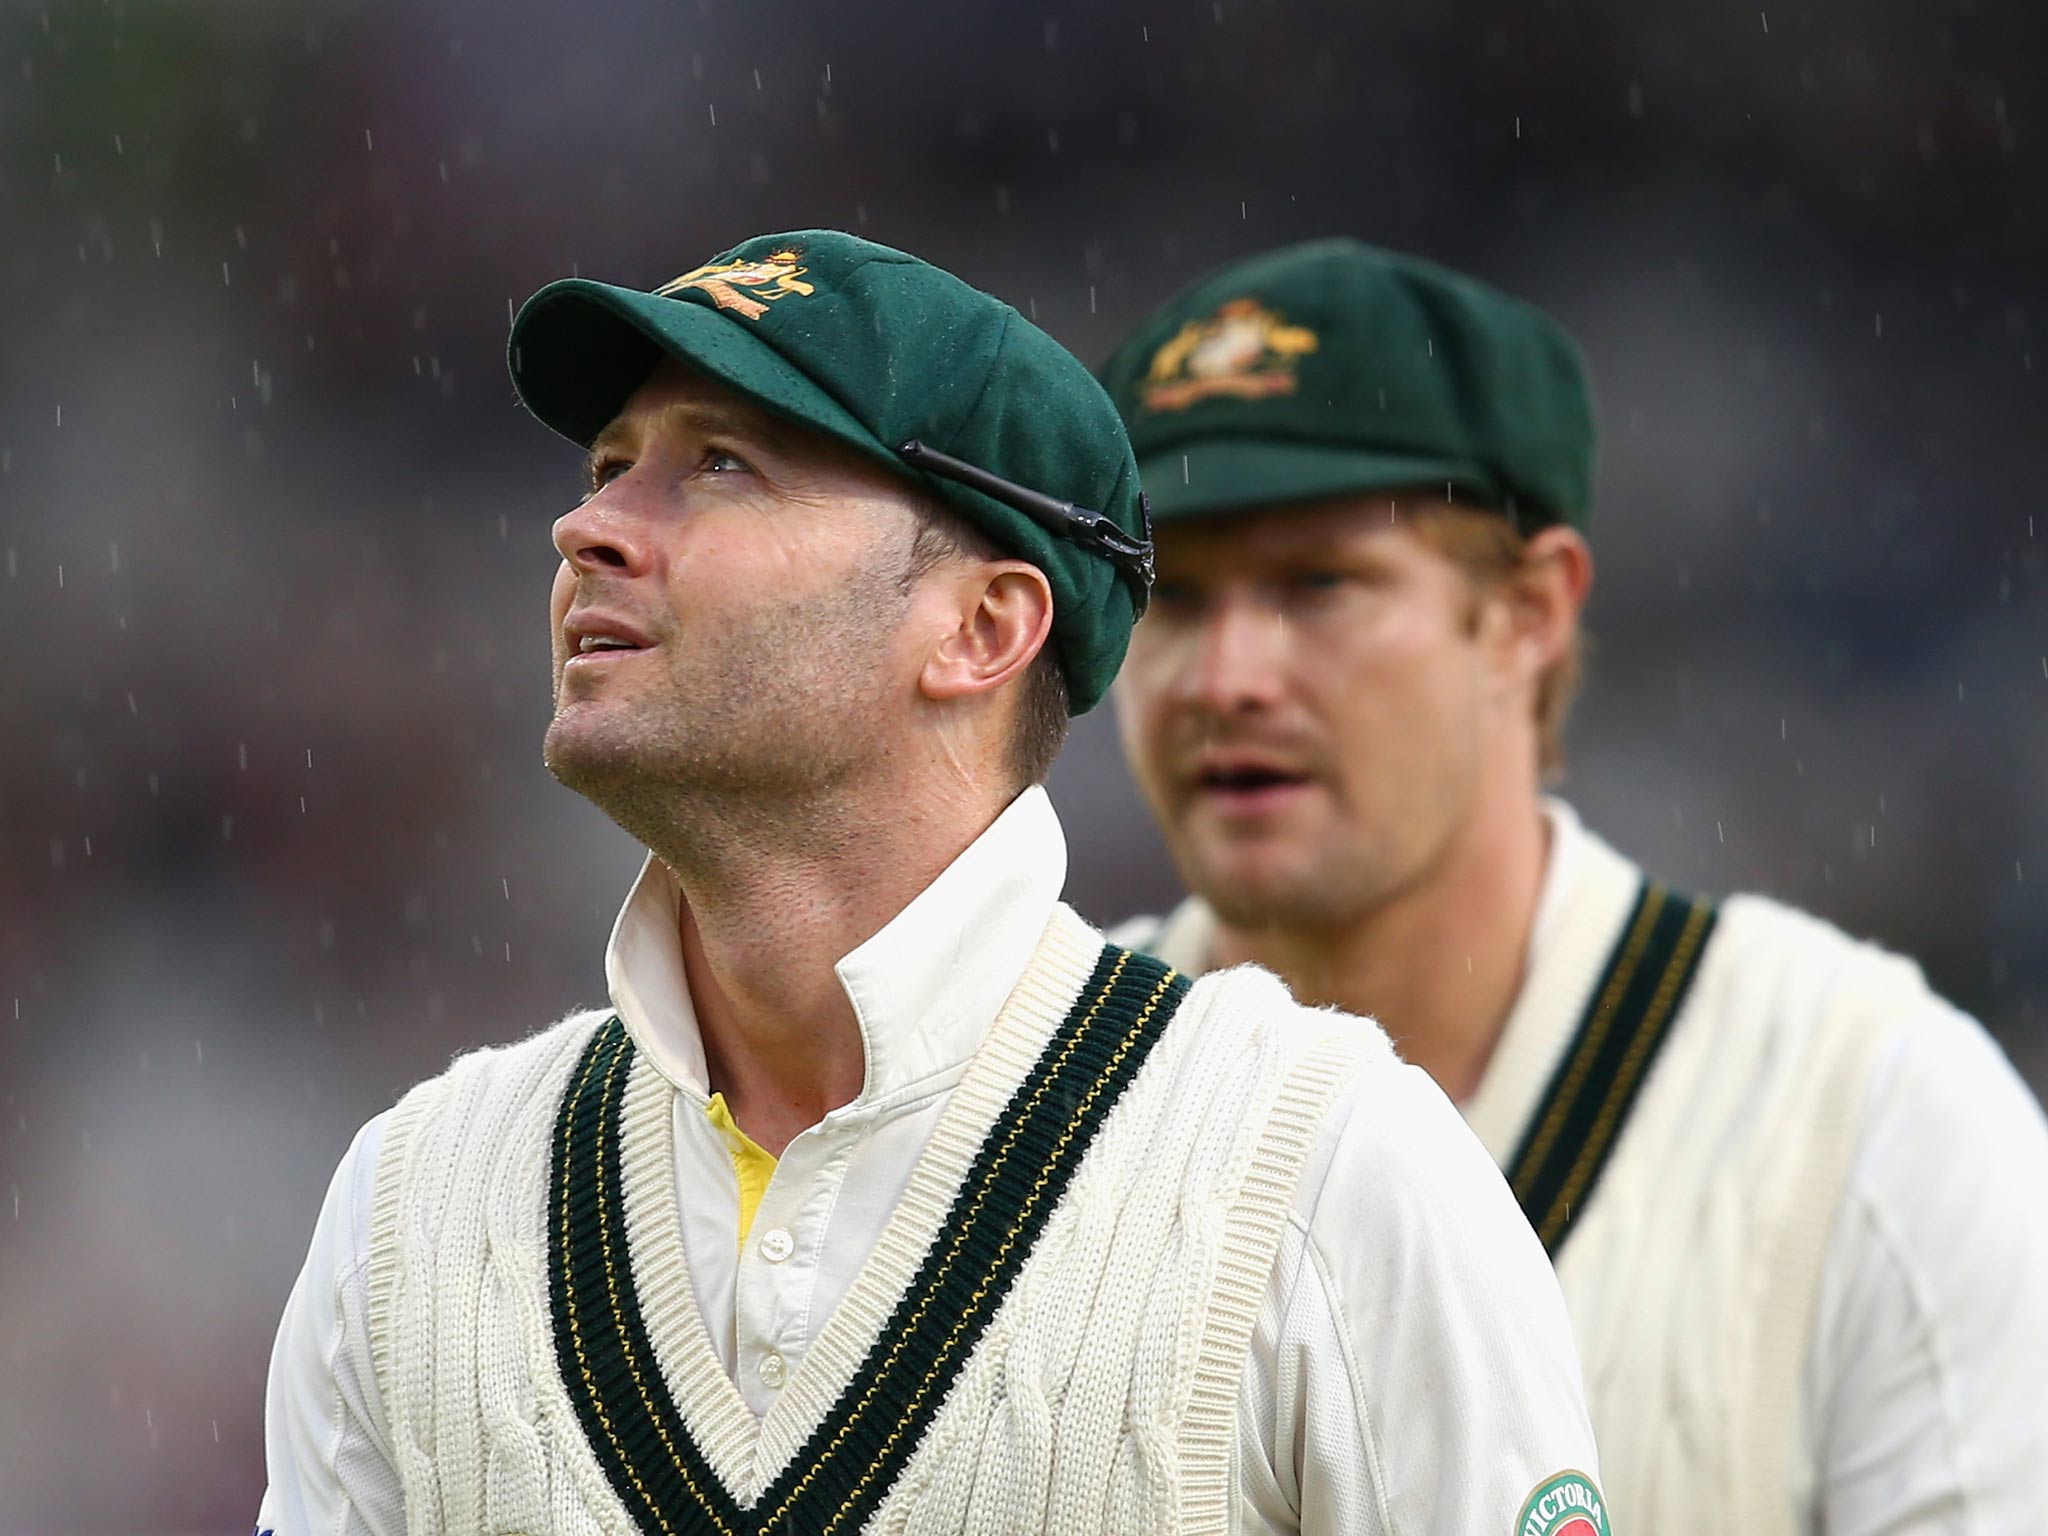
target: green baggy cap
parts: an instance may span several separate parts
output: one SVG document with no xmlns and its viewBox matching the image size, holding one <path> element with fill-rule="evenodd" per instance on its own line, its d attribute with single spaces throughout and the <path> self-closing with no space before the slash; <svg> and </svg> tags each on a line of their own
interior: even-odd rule
<svg viewBox="0 0 2048 1536">
<path fill-rule="evenodd" d="M 545 425 L 587 448 L 664 356 L 673 356 L 778 414 L 866 453 L 956 509 L 1006 551 L 1044 571 L 1054 597 L 1053 633 L 1075 715 L 1097 704 L 1120 665 L 1149 580 L 1150 539 L 1132 451 L 1116 410 L 1085 366 L 1011 307 L 917 257 L 839 232 L 810 230 L 751 239 L 648 293 L 578 278 L 552 282 L 527 301 L 513 323 L 509 347 L 512 379 L 523 404 Z"/>
<path fill-rule="evenodd" d="M 1450 486 L 1461 498 L 1507 512 L 1524 531 L 1559 521 L 1583 527 L 1589 514 L 1596 432 L 1586 370 L 1578 348 L 1556 323 L 1529 305 L 1432 263 L 1348 239 L 1327 239 L 1277 250 L 1225 267 L 1181 293 L 1141 325 L 1106 361 L 1101 375 L 1129 428 L 1154 517 L 1165 520 L 1337 495 Z"/>
</svg>

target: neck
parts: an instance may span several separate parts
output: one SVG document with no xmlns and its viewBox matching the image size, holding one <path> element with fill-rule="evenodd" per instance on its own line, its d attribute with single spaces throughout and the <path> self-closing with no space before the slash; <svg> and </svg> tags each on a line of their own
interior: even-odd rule
<svg viewBox="0 0 2048 1536">
<path fill-rule="evenodd" d="M 752 1139 L 778 1157 L 795 1136 L 859 1095 L 865 1081 L 866 1056 L 857 1016 L 837 976 L 837 963 L 893 919 L 988 827 L 1004 803 L 962 778 L 928 775 L 912 786 L 892 783 L 817 797 L 764 817 L 756 806 L 741 826 L 706 827 L 703 815 L 691 816 L 695 835 L 653 848 L 677 884 L 681 951 L 713 1091 L 723 1093 L 735 1120 Z"/>
<path fill-rule="evenodd" d="M 1491 797 L 1491 807 L 1466 822 L 1421 881 L 1348 924 L 1321 930 L 1218 927 L 1212 959 L 1217 966 L 1253 961 L 1279 973 L 1302 1001 L 1375 1017 L 1386 1027 L 1406 1061 L 1424 1067 L 1453 1101 L 1464 1102 L 1476 1092 L 1521 988 L 1527 945 L 1541 893 L 1549 833 L 1533 784 L 1525 794 Z"/>
</svg>

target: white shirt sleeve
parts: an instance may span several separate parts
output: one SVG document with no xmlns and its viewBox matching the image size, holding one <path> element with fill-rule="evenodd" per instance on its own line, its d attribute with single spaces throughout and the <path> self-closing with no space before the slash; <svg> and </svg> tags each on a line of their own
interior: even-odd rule
<svg viewBox="0 0 2048 1536">
<path fill-rule="evenodd" d="M 374 1172 L 386 1120 L 381 1115 L 364 1126 L 337 1169 L 320 1212 L 306 1261 L 288 1301 L 273 1348 L 266 1398 L 265 1425 L 268 1486 L 258 1514 L 257 1531 L 282 1536 L 404 1536 L 403 1495 L 376 1386 L 369 1344 L 367 1267 Z"/>
<path fill-rule="evenodd" d="M 1426 1072 L 1402 1066 L 1364 1076 L 1332 1115 L 1305 1175 L 1253 1341 L 1240 1411 L 1248 1416 L 1244 1495 L 1255 1529 L 1321 1536 L 1508 1536 L 1532 1491 L 1555 1474 L 1576 1470 L 1597 1486 L 1597 1460 L 1569 1318 L 1551 1267 L 1494 1163 Z"/>
<path fill-rule="evenodd" d="M 1938 1003 L 1906 1028 L 1873 1077 L 1861 1140 L 1824 1269 L 1818 1331 L 1808 1379 L 1809 1433 L 1821 1486 L 1822 1536 L 2013 1536 L 2040 1531 L 2048 1503 L 2048 1415 L 2040 1388 L 2048 1376 L 2048 1131 L 2039 1106 L 1993 1042 L 1974 1022 Z"/>
</svg>

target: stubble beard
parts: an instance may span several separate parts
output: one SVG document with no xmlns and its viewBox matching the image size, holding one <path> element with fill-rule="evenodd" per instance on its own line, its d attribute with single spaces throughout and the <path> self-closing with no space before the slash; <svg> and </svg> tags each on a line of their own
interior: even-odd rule
<svg viewBox="0 0 2048 1536">
<path fill-rule="evenodd" d="M 1393 883 L 1368 864 L 1327 848 L 1278 859 L 1195 843 L 1179 860 L 1183 879 L 1227 925 L 1243 930 L 1268 929 L 1319 931 L 1348 925 L 1384 902 Z"/>
<path fill-rule="evenodd" d="M 669 641 L 661 652 L 662 676 L 649 679 L 632 699 L 558 699 L 542 752 L 553 777 L 589 800 L 631 836 L 677 870 L 753 847 L 826 832 L 805 830 L 830 814 L 884 753 L 889 683 L 882 657 L 906 603 L 900 583 L 859 571 L 824 596 L 756 608 L 742 629 Z"/>
</svg>

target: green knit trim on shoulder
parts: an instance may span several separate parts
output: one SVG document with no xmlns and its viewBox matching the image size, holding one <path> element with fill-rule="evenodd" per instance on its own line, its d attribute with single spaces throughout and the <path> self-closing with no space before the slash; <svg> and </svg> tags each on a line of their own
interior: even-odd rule
<svg viewBox="0 0 2048 1536">
<path fill-rule="evenodd" d="M 1106 945 L 1088 983 L 985 1139 L 936 1238 L 867 1356 L 810 1438 L 751 1507 L 741 1507 L 696 1446 L 656 1361 L 639 1303 L 625 1237 L 620 1115 L 635 1048 L 617 1018 L 596 1032 L 557 1116 L 550 1192 L 549 1285 L 557 1363 L 587 1440 L 612 1487 L 642 1530 L 667 1536 L 827 1536 L 860 1530 L 887 1496 L 1011 1288 L 1099 1129 L 1165 1030 L 1189 988 L 1186 978 L 1149 957 Z"/>
</svg>

